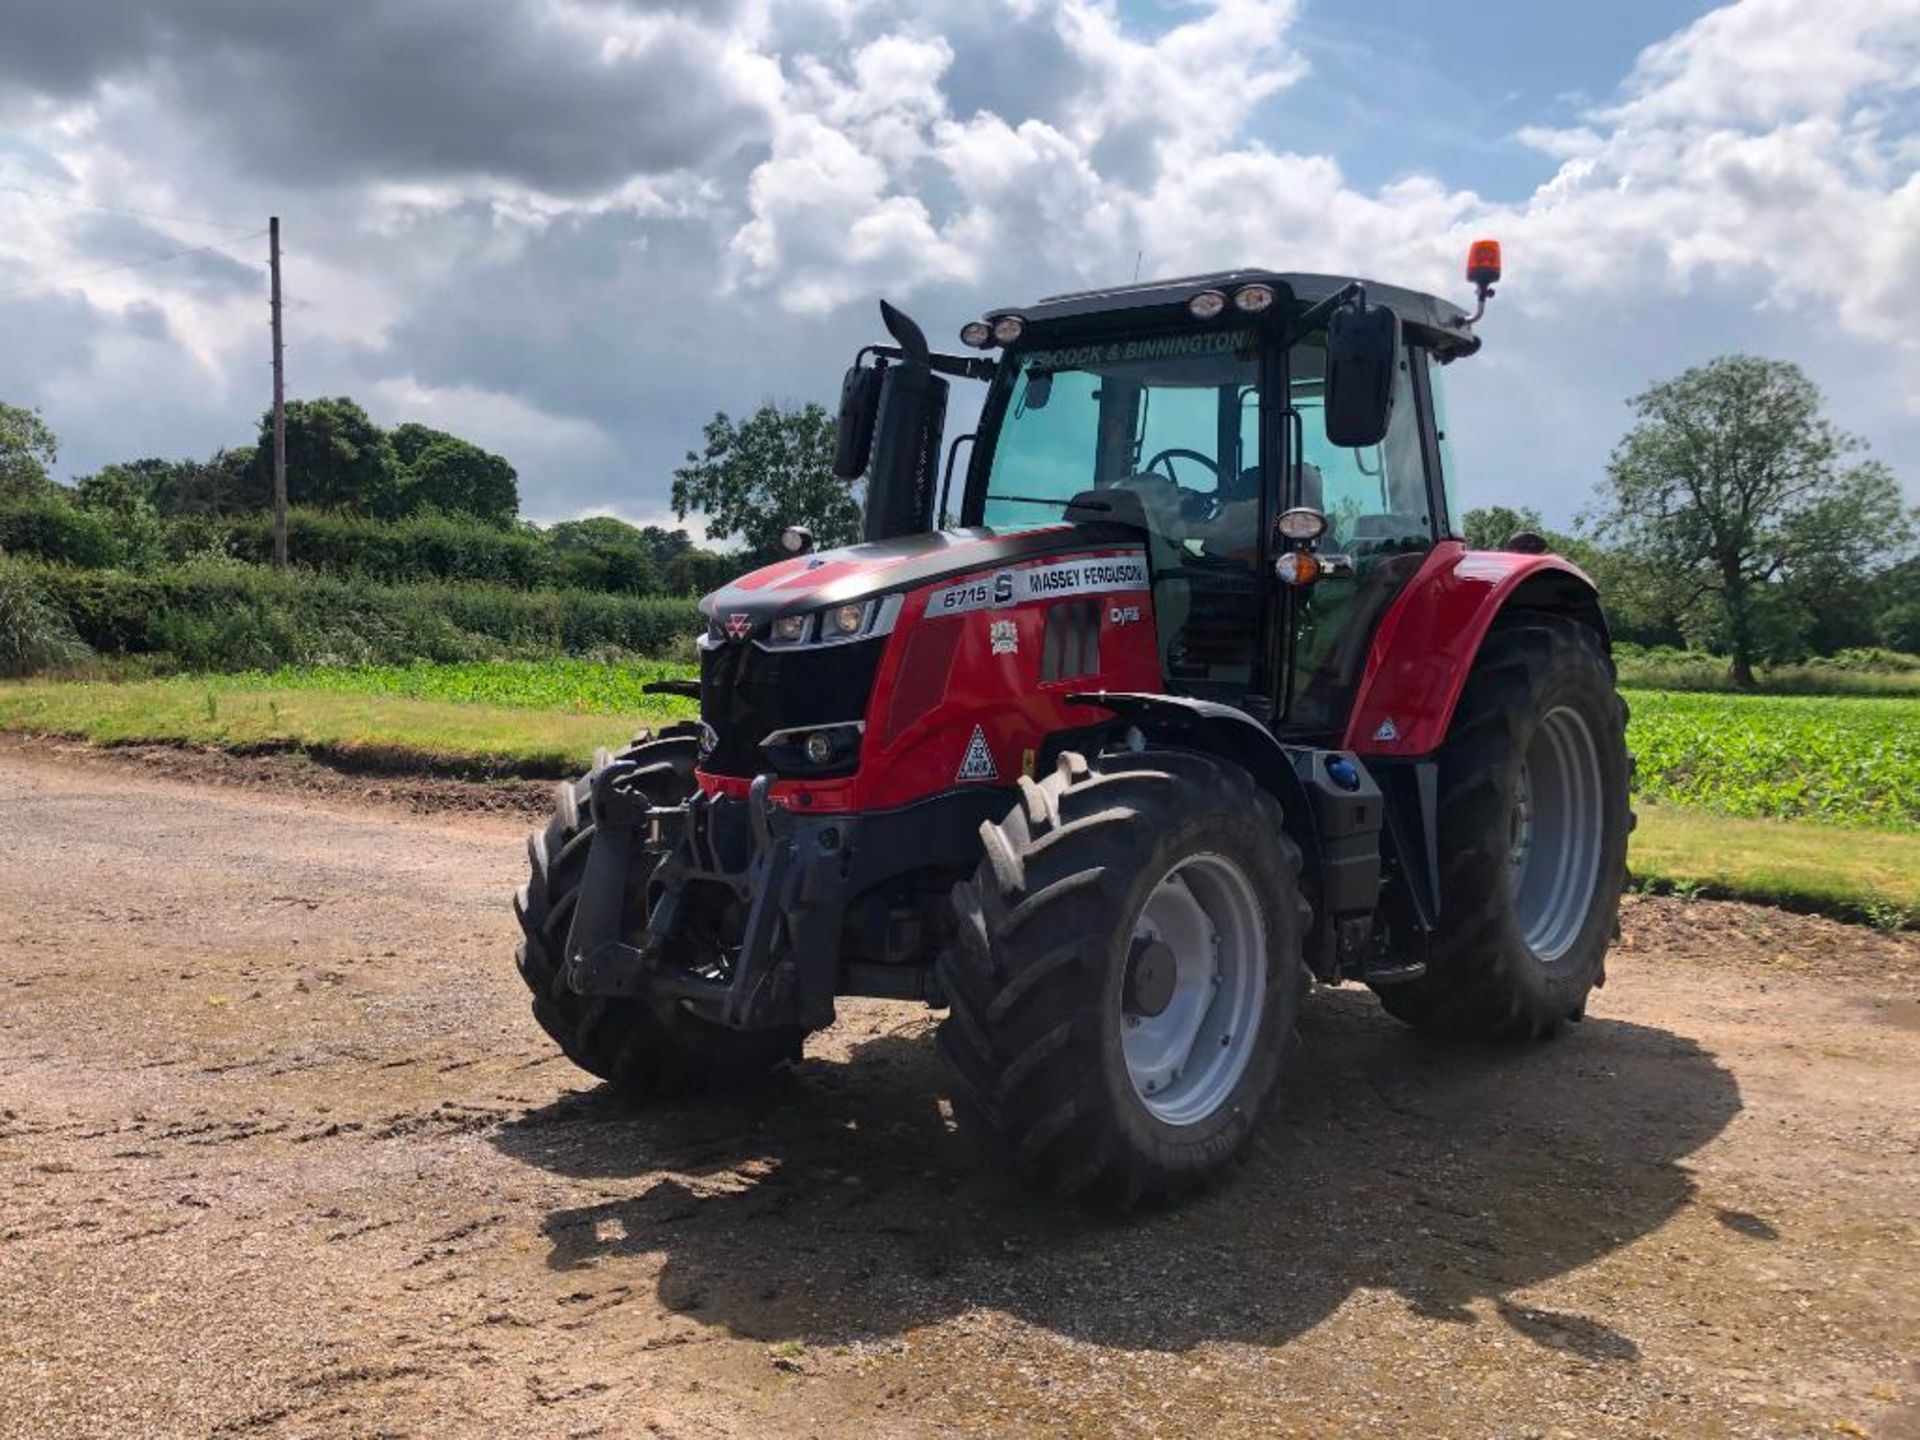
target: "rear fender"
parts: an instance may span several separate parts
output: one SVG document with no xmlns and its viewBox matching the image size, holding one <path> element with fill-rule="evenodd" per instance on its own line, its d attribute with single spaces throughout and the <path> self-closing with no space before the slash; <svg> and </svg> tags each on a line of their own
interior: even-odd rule
<svg viewBox="0 0 1920 1440">
<path fill-rule="evenodd" d="M 1469 551 L 1457 539 L 1439 543 L 1384 617 L 1376 630 L 1342 744 L 1359 754 L 1387 758 L 1412 758 L 1432 754 L 1443 742 L 1469 672 L 1487 633 L 1503 613 L 1516 608 L 1565 614 L 1594 628 L 1605 645 L 1611 641 L 1593 581 L 1561 556 Z"/>
</svg>

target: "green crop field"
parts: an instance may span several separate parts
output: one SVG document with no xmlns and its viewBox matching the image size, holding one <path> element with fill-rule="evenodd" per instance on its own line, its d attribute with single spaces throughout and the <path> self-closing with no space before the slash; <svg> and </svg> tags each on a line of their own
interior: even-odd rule
<svg viewBox="0 0 1920 1440">
<path fill-rule="evenodd" d="M 1798 697 L 1627 691 L 1633 712 L 1628 741 L 1638 760 L 1640 793 L 1661 801 L 1746 817 L 1817 820 L 1825 824 L 1901 829 L 1920 828 L 1920 701 L 1904 698 Z"/>
</svg>

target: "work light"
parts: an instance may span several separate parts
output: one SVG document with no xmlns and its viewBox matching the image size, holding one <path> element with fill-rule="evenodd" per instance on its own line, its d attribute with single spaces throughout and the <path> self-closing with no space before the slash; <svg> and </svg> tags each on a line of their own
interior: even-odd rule
<svg viewBox="0 0 1920 1440">
<path fill-rule="evenodd" d="M 1200 292 L 1190 299 L 1188 309 L 1194 318 L 1202 320 L 1211 320 L 1218 317 L 1226 307 L 1227 301 L 1225 295 L 1217 291 L 1207 290 Z"/>
</svg>

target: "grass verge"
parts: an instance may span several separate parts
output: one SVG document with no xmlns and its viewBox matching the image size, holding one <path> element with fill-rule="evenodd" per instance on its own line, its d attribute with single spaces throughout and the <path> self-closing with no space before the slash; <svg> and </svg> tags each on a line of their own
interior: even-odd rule
<svg viewBox="0 0 1920 1440">
<path fill-rule="evenodd" d="M 561 776 L 584 770 L 597 746 L 617 746 L 641 725 L 656 727 L 695 713 L 694 704 L 669 697 L 645 697 L 653 703 L 624 713 L 516 708 L 396 695 L 310 689 L 251 688 L 223 677 L 120 683 L 30 682 L 0 685 L 0 729 L 74 737 L 105 745 L 151 742 L 211 745 L 240 752 L 297 748 L 362 768 L 413 769 L 450 774 Z"/>
<path fill-rule="evenodd" d="M 1630 844 L 1630 868 L 1634 882 L 1657 891 L 1755 901 L 1893 928 L 1920 926 L 1920 833 L 1836 828 L 1812 823 L 1740 818 L 1652 802 L 1638 801 L 1639 824 Z"/>
</svg>

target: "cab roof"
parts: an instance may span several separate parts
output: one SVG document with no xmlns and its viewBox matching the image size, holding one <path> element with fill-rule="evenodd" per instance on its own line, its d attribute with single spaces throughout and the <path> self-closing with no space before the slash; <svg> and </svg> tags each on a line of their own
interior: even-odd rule
<svg viewBox="0 0 1920 1440">
<path fill-rule="evenodd" d="M 1301 309 L 1321 301 L 1359 278 L 1247 268 L 1129 284 L 1049 296 L 1033 304 L 1003 307 L 987 312 L 990 318 L 1018 314 L 1031 329 L 1069 323 L 1128 318 L 1182 318 L 1192 297 L 1205 290 L 1231 291 L 1257 281 L 1277 288 L 1281 307 Z M 1427 294 L 1376 281 L 1362 280 L 1369 304 L 1385 305 L 1395 311 L 1414 339 L 1451 357 L 1472 353 L 1480 344 L 1467 323 L 1467 312 L 1449 302 Z"/>
</svg>

